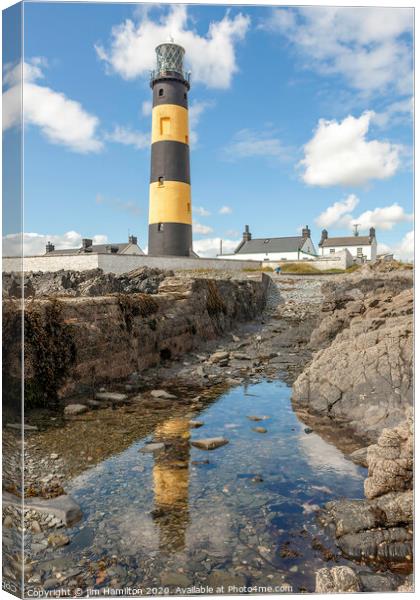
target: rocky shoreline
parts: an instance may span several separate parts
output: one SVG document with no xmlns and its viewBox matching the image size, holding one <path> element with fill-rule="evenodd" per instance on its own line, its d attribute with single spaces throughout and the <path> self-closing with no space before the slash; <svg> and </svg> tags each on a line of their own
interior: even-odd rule
<svg viewBox="0 0 420 600">
<path fill-rule="evenodd" d="M 60 497 L 71 478 L 128 446 L 170 413 L 193 419 L 224 390 L 233 386 L 281 377 L 294 388 L 294 405 L 299 417 L 320 435 L 340 448 L 352 460 L 369 468 L 365 486 L 366 500 L 335 500 L 328 503 L 318 516 L 336 538 L 339 551 L 355 563 L 355 567 L 332 567 L 316 574 L 316 591 L 384 590 L 410 588 L 411 578 L 405 579 L 412 567 L 412 419 L 410 413 L 412 382 L 411 365 L 412 306 L 411 273 L 396 270 L 388 273 L 358 272 L 353 275 L 313 278 L 280 276 L 269 287 L 266 306 L 260 319 L 242 323 L 188 352 L 142 371 L 133 373 L 123 381 L 95 389 L 94 396 L 67 397 L 64 414 L 56 415 L 44 410 L 34 410 L 27 414 L 29 428 L 25 435 L 25 489 L 31 496 Z M 64 546 L 70 542 L 65 533 L 65 522 L 57 516 L 41 513 L 27 507 L 23 526 L 28 533 L 28 584 L 52 588 L 64 582 L 76 586 L 83 584 L 83 573 L 68 573 L 61 567 L 40 571 L 31 567 L 32 556 L 47 546 Z M 348 379 L 358 366 L 357 357 L 362 339 L 365 356 L 377 352 L 377 358 L 365 372 L 365 378 L 357 387 Z M 18 508 L 6 503 L 4 521 L 6 536 L 12 546 L 14 526 L 22 529 Z M 13 491 L 16 461 L 12 459 L 4 465 L 6 490 Z M 16 449 L 19 441 L 18 431 L 5 427 L 5 443 Z M 117 414 L 123 425 L 124 435 L 109 436 L 109 428 Z M 6 574 L 15 579 L 21 567 L 10 554 Z M 363 402 L 365 407 L 357 421 L 352 417 L 356 404 Z M 364 574 L 363 567 L 367 564 L 378 571 L 378 575 Z M 335 398 L 336 376 L 345 388 Z M 388 341 L 397 338 L 398 358 Z M 107 439 L 107 443 L 96 445 L 88 442 L 92 439 Z M 385 378 L 382 367 L 386 363 L 388 370 Z M 372 416 L 377 408 L 379 419 Z M 164 397 L 168 392 L 176 398 Z"/>
</svg>

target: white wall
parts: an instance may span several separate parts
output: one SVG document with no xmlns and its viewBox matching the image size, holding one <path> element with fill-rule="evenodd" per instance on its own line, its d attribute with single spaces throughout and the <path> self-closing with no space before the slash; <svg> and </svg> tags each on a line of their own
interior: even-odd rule
<svg viewBox="0 0 420 600">
<path fill-rule="evenodd" d="M 121 274 L 143 266 L 162 269 L 185 270 L 211 269 L 218 270 L 239 270 L 249 268 L 258 269 L 261 265 L 261 261 L 252 261 L 242 260 L 238 261 L 222 260 L 215 258 L 161 257 L 153 257 L 138 255 L 83 254 L 79 255 L 42 256 L 26 257 L 24 261 L 24 270 L 34 272 L 38 271 L 47 272 L 62 270 L 76 270 L 80 271 L 101 268 L 105 272 L 111 272 Z M 5 257 L 2 262 L 3 266 L 3 272 L 22 271 L 22 260 L 18 257 Z"/>
<path fill-rule="evenodd" d="M 367 260 L 376 260 L 377 246 L 376 241 L 371 245 L 349 246 L 345 247 L 354 258 L 358 256 L 357 252 L 357 248 L 362 248 L 362 252 L 366 259 Z M 333 250 L 337 253 L 343 250 L 343 246 L 330 246 L 332 247 L 321 248 L 321 252 L 322 256 L 328 256 L 335 253 L 330 251 Z"/>
<path fill-rule="evenodd" d="M 338 252 L 331 255 L 310 260 L 299 260 L 299 263 L 306 262 L 321 271 L 333 269 L 340 269 L 345 270 L 353 264 L 353 258 L 347 249 L 342 249 Z M 268 263 L 264 263 L 264 265 L 272 267 L 274 270 L 277 266 L 281 267 L 282 261 L 272 261 Z"/>
</svg>

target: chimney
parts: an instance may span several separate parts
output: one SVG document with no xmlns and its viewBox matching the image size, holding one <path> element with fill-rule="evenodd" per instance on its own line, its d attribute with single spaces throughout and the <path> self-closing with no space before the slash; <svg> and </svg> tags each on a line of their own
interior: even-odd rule
<svg viewBox="0 0 420 600">
<path fill-rule="evenodd" d="M 49 253 L 54 251 L 56 246 L 49 241 L 48 241 L 46 245 L 46 253 Z"/>
<path fill-rule="evenodd" d="M 138 241 L 138 240 L 137 236 L 131 235 L 129 235 L 128 239 L 128 243 L 132 244 L 137 245 Z"/>
<path fill-rule="evenodd" d="M 376 237 L 376 232 L 374 227 L 371 227 L 369 230 L 369 237 L 371 241 Z"/>
<path fill-rule="evenodd" d="M 328 231 L 325 229 L 323 229 L 321 233 L 321 239 L 319 245 L 321 247 L 324 242 L 324 241 L 328 239 Z"/>
<path fill-rule="evenodd" d="M 243 241 L 246 242 L 251 240 L 252 236 L 249 230 L 249 225 L 245 225 L 245 229 L 243 233 Z"/>
<path fill-rule="evenodd" d="M 306 227 L 302 229 L 302 236 L 305 240 L 306 239 L 310 238 L 311 234 L 311 232 L 307 224 Z"/>
<path fill-rule="evenodd" d="M 91 251 L 88 249 L 91 249 L 93 242 L 93 240 L 92 239 L 84 238 L 82 240 L 82 247 L 83 251 Z"/>
</svg>

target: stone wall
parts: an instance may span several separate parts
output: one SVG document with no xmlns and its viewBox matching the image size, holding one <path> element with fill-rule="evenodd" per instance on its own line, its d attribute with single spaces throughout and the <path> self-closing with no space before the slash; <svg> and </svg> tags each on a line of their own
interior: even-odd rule
<svg viewBox="0 0 420 600">
<path fill-rule="evenodd" d="M 92 392 L 103 384 L 121 379 L 171 358 L 177 358 L 199 346 L 200 342 L 214 338 L 231 328 L 235 322 L 253 319 L 262 312 L 265 304 L 266 287 L 262 281 L 242 281 L 198 279 L 173 277 L 165 279 L 156 295 L 138 293 L 91 297 L 26 300 L 25 312 L 25 392 L 27 401 L 33 405 L 47 405 L 58 397 L 80 392 Z M 10 354 L 16 353 L 15 360 L 9 361 L 11 372 L 7 374 L 9 379 L 18 378 L 20 366 L 18 349 L 10 339 Z M 15 300 L 6 300 L 5 318 L 11 321 L 19 317 L 19 303 Z"/>
<path fill-rule="evenodd" d="M 169 270 L 198 270 L 202 269 L 219 270 L 225 270 L 260 269 L 261 261 L 219 259 L 215 258 L 164 257 L 154 257 L 135 255 L 87 254 L 79 255 L 43 256 L 31 256 L 24 259 L 24 270 L 34 272 L 52 272 L 63 270 L 83 271 L 98 268 L 102 269 L 104 273 L 122 274 L 144 266 Z M 4 257 L 2 263 L 4 272 L 19 272 L 22 268 L 22 260 L 18 257 Z"/>
</svg>

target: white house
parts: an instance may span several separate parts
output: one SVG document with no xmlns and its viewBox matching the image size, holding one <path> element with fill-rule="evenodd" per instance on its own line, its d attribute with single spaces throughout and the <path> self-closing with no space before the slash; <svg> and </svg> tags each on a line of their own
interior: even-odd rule
<svg viewBox="0 0 420 600">
<path fill-rule="evenodd" d="M 317 258 L 317 251 L 310 237 L 311 233 L 308 227 L 302 228 L 302 236 L 282 237 L 253 239 L 248 226 L 246 225 L 242 240 L 235 250 L 233 254 L 227 254 L 219 255 L 218 258 L 240 260 L 272 261 L 301 260 L 311 260 Z"/>
<path fill-rule="evenodd" d="M 375 261 L 377 256 L 377 242 L 376 240 L 375 229 L 371 226 L 368 236 L 361 236 L 357 234 L 345 237 L 329 237 L 326 229 L 322 230 L 321 239 L 319 243 L 320 253 L 321 256 L 327 256 L 333 254 L 346 248 L 354 258 L 363 261 Z"/>
<path fill-rule="evenodd" d="M 45 255 L 52 256 L 62 256 L 92 254 L 144 255 L 144 253 L 138 245 L 137 237 L 133 235 L 129 235 L 128 242 L 123 243 L 93 244 L 93 240 L 88 238 L 82 239 L 82 244 L 81 248 L 71 249 L 55 249 L 55 245 L 50 242 L 47 242 Z"/>
</svg>

